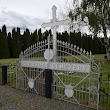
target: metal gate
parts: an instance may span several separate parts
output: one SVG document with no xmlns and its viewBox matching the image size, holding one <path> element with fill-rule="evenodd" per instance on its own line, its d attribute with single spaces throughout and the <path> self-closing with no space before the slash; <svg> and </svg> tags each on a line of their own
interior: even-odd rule
<svg viewBox="0 0 110 110">
<path fill-rule="evenodd" d="M 99 97 L 99 77 L 100 73 L 98 65 L 95 63 L 93 58 L 91 54 L 91 52 L 88 52 L 79 47 L 75 45 L 70 44 L 65 42 L 59 41 L 57 41 L 57 48 L 58 62 L 68 63 L 83 64 L 89 64 L 91 69 L 90 68 L 90 73 L 83 72 L 83 68 L 82 71 L 82 72 L 69 71 L 65 71 L 53 70 L 54 75 L 53 86 L 53 97 L 57 99 L 73 103 L 85 106 L 89 106 L 87 107 L 98 109 Z M 79 69 L 81 69 L 80 66 Z"/>
<path fill-rule="evenodd" d="M 39 43 L 35 44 L 28 48 L 23 52 L 22 51 L 19 57 L 17 68 L 17 73 L 16 88 L 19 89 L 20 89 L 31 92 L 32 93 L 36 93 L 40 95 L 44 95 L 45 93 L 45 75 L 44 71 L 45 69 L 36 68 L 34 67 L 35 68 L 23 67 L 21 66 L 21 62 L 22 60 L 27 61 L 27 60 L 30 61 L 39 61 L 46 60 L 43 57 L 44 51 L 47 47 L 48 44 L 46 40 L 42 42 L 37 42 Z"/>
<path fill-rule="evenodd" d="M 51 53 L 53 49 L 53 41 L 48 39 L 48 40 L 43 41 L 31 46 L 23 52 L 21 52 L 17 67 L 17 83 L 16 87 L 23 90 L 42 95 L 46 94 L 45 93 L 45 69 L 51 69 L 53 72 L 52 94 L 52 97 L 61 100 L 69 102 L 74 103 L 92 108 L 97 108 L 98 110 L 99 98 L 99 78 L 100 74 L 98 65 L 95 63 L 93 58 L 91 54 L 91 51 L 90 53 L 75 45 L 70 44 L 66 42 L 64 42 L 57 40 L 57 55 L 56 62 L 54 62 L 53 57 L 54 55 Z M 90 67 L 89 69 L 87 68 Z"/>
</svg>

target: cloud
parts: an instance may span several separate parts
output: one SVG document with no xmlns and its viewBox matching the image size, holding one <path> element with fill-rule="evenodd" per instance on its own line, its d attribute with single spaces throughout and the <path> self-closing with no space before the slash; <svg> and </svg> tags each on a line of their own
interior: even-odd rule
<svg viewBox="0 0 110 110">
<path fill-rule="evenodd" d="M 40 27 L 44 20 L 43 19 L 35 18 L 37 17 L 26 16 L 13 11 L 7 10 L 6 8 L 2 8 L 1 10 L 0 8 L 0 28 L 5 24 L 7 28 L 8 32 L 9 31 L 13 28 L 15 27 L 19 27 L 23 30 L 25 30 L 27 27 L 32 33 L 36 28 L 40 28 Z"/>
</svg>

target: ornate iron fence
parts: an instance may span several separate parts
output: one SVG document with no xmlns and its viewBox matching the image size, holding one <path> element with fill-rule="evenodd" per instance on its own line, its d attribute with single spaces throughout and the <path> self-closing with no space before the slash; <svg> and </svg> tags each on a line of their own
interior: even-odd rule
<svg viewBox="0 0 110 110">
<path fill-rule="evenodd" d="M 47 40 L 43 41 L 31 46 L 23 52 L 21 52 L 20 57 L 17 64 L 17 85 L 16 87 L 23 90 L 28 91 L 32 93 L 36 93 L 41 95 L 45 95 L 45 89 L 46 85 L 45 80 L 45 69 L 49 69 L 52 70 L 53 79 L 52 84 L 52 98 L 82 105 L 92 108 L 97 108 L 98 110 L 99 98 L 99 74 L 100 74 L 98 66 L 94 61 L 93 56 L 92 58 L 91 52 L 88 52 L 83 49 L 78 47 L 78 46 L 70 44 L 66 42 L 64 42 L 57 40 L 57 52 L 56 63 L 54 60 L 54 55 L 52 59 L 50 59 L 51 55 L 52 57 L 51 51 L 53 51 L 53 42 L 52 38 Z M 45 58 L 45 54 L 47 50 L 49 50 L 48 55 L 47 53 Z M 82 65 L 86 65 L 83 68 Z M 89 66 L 91 68 L 88 68 L 88 64 Z M 89 72 L 86 71 L 88 70 Z M 48 58 L 49 55 L 49 59 Z"/>
<path fill-rule="evenodd" d="M 14 63 L 11 63 L 7 65 L 7 81 L 8 85 L 10 85 L 12 87 L 16 87 L 16 62 L 12 62 Z"/>
<path fill-rule="evenodd" d="M 6 65 L 0 65 L 0 84 L 4 85 L 7 84 L 11 86 L 12 87 L 16 87 L 16 62 L 11 63 Z"/>
<path fill-rule="evenodd" d="M 99 104 L 100 108 L 99 106 L 100 110 L 110 110 L 110 75 L 109 73 L 105 79 L 105 76 L 101 74 L 99 79 L 100 81 L 100 106 Z"/>
</svg>

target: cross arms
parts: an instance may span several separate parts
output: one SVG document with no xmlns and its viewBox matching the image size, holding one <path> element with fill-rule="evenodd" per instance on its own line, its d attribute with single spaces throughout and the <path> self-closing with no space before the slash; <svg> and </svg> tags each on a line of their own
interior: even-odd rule
<svg viewBox="0 0 110 110">
<path fill-rule="evenodd" d="M 66 19 L 68 20 L 55 21 L 57 22 L 44 23 L 42 25 L 43 28 L 48 27 L 55 27 L 61 25 L 68 25 L 70 22 L 70 20 Z"/>
</svg>

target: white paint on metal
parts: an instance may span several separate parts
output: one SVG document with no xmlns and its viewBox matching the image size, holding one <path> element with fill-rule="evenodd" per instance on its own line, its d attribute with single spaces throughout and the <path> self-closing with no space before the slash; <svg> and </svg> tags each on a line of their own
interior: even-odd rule
<svg viewBox="0 0 110 110">
<path fill-rule="evenodd" d="M 69 85 L 65 85 L 65 95 L 69 98 L 70 98 L 74 95 L 73 86 Z"/>
<path fill-rule="evenodd" d="M 45 59 L 50 60 L 53 58 L 53 50 L 51 49 L 46 49 L 44 53 L 44 55 Z"/>
<path fill-rule="evenodd" d="M 33 89 L 34 87 L 34 79 L 29 79 L 28 84 L 29 88 Z"/>
<path fill-rule="evenodd" d="M 85 73 L 90 73 L 90 64 L 88 63 L 83 64 L 85 63 L 67 63 L 53 62 L 48 62 L 50 63 L 43 61 L 21 61 L 21 66 L 24 67 L 36 68 L 45 69 L 59 70 L 68 71 L 78 72 Z"/>
<path fill-rule="evenodd" d="M 53 18 L 50 23 L 43 23 L 42 26 L 43 28 L 47 27 L 51 27 L 52 30 L 53 28 L 53 44 L 54 58 L 54 62 L 56 62 L 57 50 L 57 37 L 56 33 L 57 31 L 57 27 L 60 25 L 68 25 L 70 22 L 70 20 L 64 20 L 58 21 L 56 17 L 56 13 L 57 7 L 54 5 L 53 4 L 52 10 L 52 14 Z"/>
</svg>

